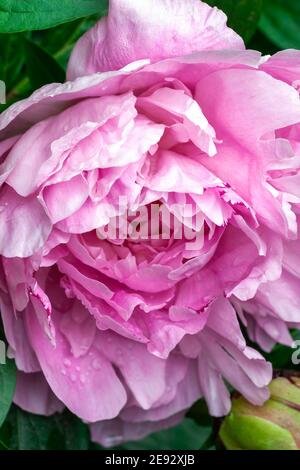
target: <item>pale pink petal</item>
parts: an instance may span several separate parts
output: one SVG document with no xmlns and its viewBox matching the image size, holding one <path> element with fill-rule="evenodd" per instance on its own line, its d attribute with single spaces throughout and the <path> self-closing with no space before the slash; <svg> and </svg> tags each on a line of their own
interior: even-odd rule
<svg viewBox="0 0 300 470">
<path fill-rule="evenodd" d="M 83 419 L 92 422 L 104 419 L 110 419 L 115 417 L 126 402 L 126 392 L 110 363 L 97 349 L 91 347 L 89 352 L 83 356 L 75 358 L 72 354 L 68 342 L 56 327 L 56 346 L 53 346 L 41 328 L 37 318 L 32 314 L 26 314 L 27 330 L 31 343 L 35 350 L 43 372 L 47 381 L 55 394 L 71 411 Z M 54 313 L 54 323 L 58 322 L 58 315 Z"/>
<path fill-rule="evenodd" d="M 280 51 L 268 58 L 268 60 L 264 61 L 260 67 L 260 69 L 266 72 L 271 75 L 277 79 L 284 81 L 292 85 L 295 82 L 300 81 L 300 51 L 298 50 L 291 49 L 289 50 Z M 294 86 L 297 86 L 296 82 Z"/>
<path fill-rule="evenodd" d="M 72 80 L 76 77 L 93 73 L 119 69 L 134 61 L 141 59 L 149 59 L 156 61 L 169 57 L 183 55 L 202 50 L 237 49 L 244 49 L 243 41 L 235 32 L 226 26 L 226 17 L 224 13 L 216 8 L 212 8 L 206 4 L 197 0 L 143 0 L 142 4 L 139 0 L 111 0 L 108 17 L 103 19 L 80 39 L 72 53 L 68 68 L 68 78 Z"/>
<path fill-rule="evenodd" d="M 40 198 L 44 203 L 45 208 L 53 224 L 68 217 L 78 210 L 84 203 L 88 197 L 89 192 L 87 183 L 81 175 L 75 177 L 68 181 L 45 187 Z"/>
<path fill-rule="evenodd" d="M 151 433 L 175 426 L 177 424 L 181 421 L 184 415 L 183 413 L 180 413 L 165 420 L 154 422 L 131 423 L 130 421 L 126 421 L 119 418 L 109 421 L 103 421 L 90 425 L 92 442 L 93 441 L 106 447 L 113 447 L 127 441 L 135 440 L 139 440 Z"/>
<path fill-rule="evenodd" d="M 16 193 L 8 185 L 1 189 L 0 202 L 0 253 L 4 256 L 9 257 L 27 257 L 38 251 L 42 247 L 51 231 L 52 225 L 43 208 L 35 197 L 23 198 Z"/>
<path fill-rule="evenodd" d="M 56 397 L 51 390 L 42 373 L 33 373 L 29 374 L 18 371 L 16 387 L 14 398 L 14 403 L 27 412 L 47 416 L 49 416 L 55 413 L 63 411 L 65 405 L 60 401 Z"/>
</svg>

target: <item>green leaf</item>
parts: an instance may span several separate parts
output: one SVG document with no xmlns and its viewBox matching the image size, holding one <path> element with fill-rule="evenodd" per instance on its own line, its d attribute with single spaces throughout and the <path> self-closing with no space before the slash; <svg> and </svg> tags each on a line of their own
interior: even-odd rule
<svg viewBox="0 0 300 470">
<path fill-rule="evenodd" d="M 63 412 L 65 413 L 59 415 L 57 414 L 54 418 L 56 426 L 56 434 L 51 436 L 50 437 L 49 444 L 53 443 L 51 448 L 58 448 L 62 446 L 54 446 L 55 438 L 57 439 L 57 435 L 61 437 L 61 442 L 63 442 L 63 449 L 66 450 L 87 450 L 89 447 L 89 442 L 90 438 L 88 426 L 84 424 L 81 420 L 74 415 L 67 411 Z"/>
<path fill-rule="evenodd" d="M 38 88 L 46 84 L 56 82 L 65 82 L 65 72 L 63 68 L 59 65 L 53 57 L 41 48 L 29 40 L 25 39 L 24 41 L 26 62 L 27 71 L 30 81 L 32 88 Z"/>
<path fill-rule="evenodd" d="M 25 62 L 22 46 L 23 37 L 19 34 L 15 34 L 7 35 L 0 34 L 0 80 L 4 81 L 6 85 L 7 90 L 10 90 L 17 82 L 20 75 Z"/>
<path fill-rule="evenodd" d="M 103 14 L 107 9 L 109 0 L 20 0 L 0 0 L 0 32 L 4 33 L 8 33 L 37 30 L 45 29 L 80 18 L 95 14 Z"/>
<path fill-rule="evenodd" d="M 26 98 L 33 92 L 36 86 L 31 85 L 26 68 L 24 49 L 24 32 L 17 34 L 0 34 L 0 42 L 2 47 L 0 49 L 0 79 L 6 83 L 7 97 L 7 105 L 0 105 L 0 113 L 5 109 L 18 100 Z M 30 42 L 35 44 L 42 49 L 42 55 L 40 59 L 43 64 L 49 62 L 49 55 L 53 57 L 57 62 L 54 67 L 50 64 L 52 71 L 57 70 L 57 63 L 65 70 L 72 50 L 77 40 L 89 29 L 92 27 L 99 18 L 95 15 L 81 19 L 43 31 L 34 31 L 30 33 L 26 33 L 26 37 Z M 31 64 L 32 78 L 35 84 L 43 84 L 49 82 L 50 78 L 56 81 L 62 81 L 63 77 L 61 71 L 58 73 L 51 73 L 51 77 L 46 77 L 43 81 L 36 82 L 36 63 Z M 38 51 L 38 55 L 41 56 L 41 51 Z M 48 53 L 46 58 L 44 52 Z"/>
<path fill-rule="evenodd" d="M 18 450 L 43 450 L 47 449 L 66 450 L 84 450 L 88 449 L 89 437 L 87 426 L 82 423 L 79 419 L 69 413 L 65 413 L 62 415 L 55 415 L 51 417 L 47 417 L 30 414 L 17 409 Z"/>
<path fill-rule="evenodd" d="M 248 42 L 255 32 L 257 28 L 261 13 L 263 0 L 206 0 L 206 3 L 212 6 L 216 6 L 220 9 L 224 11 L 228 18 L 228 25 L 238 33 L 241 35 L 245 42 Z"/>
<path fill-rule="evenodd" d="M 293 48 L 300 49 L 300 2 L 297 0 L 264 0 L 263 11 L 259 27 L 262 32 L 272 41 L 281 48 Z"/>
<path fill-rule="evenodd" d="M 201 426 L 212 426 L 213 419 L 212 418 L 209 413 L 207 405 L 204 399 L 200 399 L 191 407 L 187 414 L 187 417 L 192 419 L 198 424 Z"/>
<path fill-rule="evenodd" d="M 264 55 L 272 55 L 278 52 L 279 48 L 272 42 L 258 29 L 255 34 L 249 42 L 248 41 L 247 47 L 250 49 L 259 51 Z"/>
<path fill-rule="evenodd" d="M 20 409 L 17 409 L 16 418 L 17 429 L 18 443 L 18 450 L 46 450 L 48 441 L 52 430 L 53 430 L 53 425 L 51 419 L 42 416 L 34 415 L 25 412 Z"/>
<path fill-rule="evenodd" d="M 89 431 L 87 426 L 78 418 L 67 411 L 61 414 L 57 414 L 48 417 L 36 415 L 28 413 L 13 405 L 8 416 L 0 430 L 0 448 L 14 450 L 87 450 L 89 447 Z"/>
<path fill-rule="evenodd" d="M 3 423 L 7 415 L 11 405 L 13 398 L 15 390 L 16 382 L 16 370 L 15 366 L 14 361 L 10 360 L 11 359 L 6 359 L 6 364 L 0 364 L 0 428 Z"/>
<path fill-rule="evenodd" d="M 80 19 L 44 31 L 37 31 L 32 33 L 32 41 L 40 46 L 56 59 L 65 70 L 66 68 L 69 57 L 76 42 L 88 29 L 92 28 L 99 18 L 97 14 L 89 17 Z"/>
<path fill-rule="evenodd" d="M 16 415 L 16 406 L 12 405 L 8 414 L 3 424 L 0 429 L 0 448 L 4 450 L 18 450 L 17 440 L 17 436 Z"/>
</svg>

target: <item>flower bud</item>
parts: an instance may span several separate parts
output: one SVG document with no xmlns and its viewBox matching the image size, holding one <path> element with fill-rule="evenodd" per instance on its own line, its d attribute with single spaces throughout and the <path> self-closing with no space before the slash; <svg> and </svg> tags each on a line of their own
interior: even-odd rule
<svg viewBox="0 0 300 470">
<path fill-rule="evenodd" d="M 270 387 L 270 398 L 262 407 L 254 406 L 241 397 L 233 400 L 232 410 L 229 416 L 226 417 L 222 424 L 220 431 L 220 437 L 227 450 L 300 450 L 300 378 L 294 377 L 278 377 L 271 382 Z"/>
</svg>

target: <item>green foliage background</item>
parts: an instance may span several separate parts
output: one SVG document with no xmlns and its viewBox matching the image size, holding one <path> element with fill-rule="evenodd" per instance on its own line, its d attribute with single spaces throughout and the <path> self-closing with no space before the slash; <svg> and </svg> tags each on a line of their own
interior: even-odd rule
<svg viewBox="0 0 300 470">
<path fill-rule="evenodd" d="M 108 0 L 0 0 L 0 79 L 6 83 L 7 93 L 7 105 L 0 105 L 0 112 L 14 102 L 28 96 L 37 88 L 47 83 L 64 81 L 66 66 L 71 50 L 79 37 L 103 15 L 107 14 Z M 49 418 L 28 414 L 11 404 L 15 386 L 15 367 L 13 361 L 9 360 L 6 365 L 0 365 L 0 449 L 32 449 L 36 450 L 55 449 L 72 450 L 101 449 L 91 442 L 87 426 L 67 411 Z M 210 5 L 219 7 L 227 14 L 229 25 L 243 37 L 248 48 L 260 50 L 263 54 L 272 54 L 283 48 L 293 48 L 300 49 L 300 0 L 206 0 Z M 125 449 L 189 450 L 204 449 L 214 450 L 219 448 L 217 436 L 218 423 L 209 417 L 204 403 L 200 400 L 192 409 L 180 425 L 172 429 L 156 433 L 139 442 L 128 443 L 119 448 Z M 276 346 L 271 354 L 266 355 L 276 369 L 292 369 L 291 356 L 293 351 L 286 347 Z M 300 339 L 300 332 L 294 333 L 295 338 Z"/>
</svg>

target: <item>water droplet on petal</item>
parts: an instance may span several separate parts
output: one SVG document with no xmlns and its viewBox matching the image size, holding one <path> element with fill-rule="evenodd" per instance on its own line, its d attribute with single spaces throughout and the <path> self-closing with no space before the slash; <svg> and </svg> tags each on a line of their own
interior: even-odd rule
<svg viewBox="0 0 300 470">
<path fill-rule="evenodd" d="M 97 370 L 99 370 L 101 367 L 101 361 L 97 358 L 95 358 L 92 362 L 92 367 Z"/>
<path fill-rule="evenodd" d="M 242 264 L 243 264 L 244 261 L 238 257 L 236 259 L 235 257 L 232 261 L 232 265 L 233 267 L 237 267 Z"/>
<path fill-rule="evenodd" d="M 68 359 L 64 359 L 64 361 L 63 362 L 66 367 L 70 367 L 71 365 L 71 361 Z"/>
<path fill-rule="evenodd" d="M 77 374 L 71 373 L 70 378 L 72 382 L 75 382 L 77 378 L 76 375 Z"/>
<path fill-rule="evenodd" d="M 80 376 L 80 381 L 83 385 L 86 381 L 86 376 L 82 374 Z"/>
<path fill-rule="evenodd" d="M 113 436 L 108 436 L 104 438 L 104 440 L 105 446 L 110 447 L 118 445 L 123 440 L 123 436 L 120 436 L 117 435 Z"/>
<path fill-rule="evenodd" d="M 63 375 L 66 375 L 66 370 L 64 369 L 62 369 L 61 372 Z"/>
</svg>

